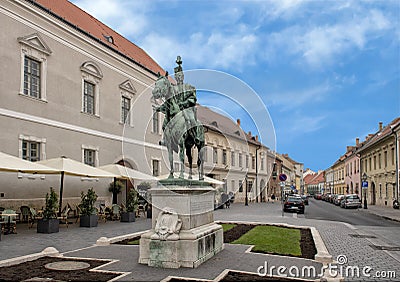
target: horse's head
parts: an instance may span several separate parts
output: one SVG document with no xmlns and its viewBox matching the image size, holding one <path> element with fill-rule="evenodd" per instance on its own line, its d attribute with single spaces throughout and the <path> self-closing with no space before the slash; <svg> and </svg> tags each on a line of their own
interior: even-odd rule
<svg viewBox="0 0 400 283">
<path fill-rule="evenodd" d="M 160 76 L 155 83 L 155 84 L 154 88 L 152 92 L 154 100 L 155 99 L 168 99 L 171 95 L 171 84 L 167 77 L 165 76 Z"/>
</svg>

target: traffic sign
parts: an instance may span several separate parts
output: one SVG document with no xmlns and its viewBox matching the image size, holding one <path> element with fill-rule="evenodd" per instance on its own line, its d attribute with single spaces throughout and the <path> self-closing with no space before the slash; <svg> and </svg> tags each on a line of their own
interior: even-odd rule
<svg viewBox="0 0 400 283">
<path fill-rule="evenodd" d="M 283 174 L 283 173 L 279 175 L 279 180 L 282 181 L 286 181 L 287 179 L 287 178 L 286 174 Z"/>
<path fill-rule="evenodd" d="M 368 186 L 368 181 L 362 181 L 362 188 L 367 188 Z"/>
</svg>

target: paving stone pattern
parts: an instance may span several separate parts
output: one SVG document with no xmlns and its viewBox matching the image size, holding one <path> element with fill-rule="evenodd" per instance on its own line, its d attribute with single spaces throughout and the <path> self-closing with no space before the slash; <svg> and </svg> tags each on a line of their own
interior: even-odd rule
<svg viewBox="0 0 400 283">
<path fill-rule="evenodd" d="M 302 259 L 250 253 L 245 253 L 247 246 L 232 245 L 226 244 L 225 249 L 220 253 L 196 269 L 181 268 L 176 270 L 154 268 L 138 264 L 138 258 L 139 254 L 137 246 L 129 246 L 113 245 L 104 247 L 98 246 L 93 246 L 100 237 L 113 237 L 145 230 L 151 227 L 151 219 L 139 218 L 133 223 L 122 223 L 117 221 L 101 222 L 97 228 L 81 228 L 76 224 L 70 225 L 68 229 L 64 225 L 60 227 L 60 232 L 53 234 L 36 234 L 36 228 L 28 229 L 26 224 L 18 224 L 18 234 L 3 236 L 0 242 L 0 260 L 39 252 L 50 246 L 54 247 L 66 256 L 72 256 L 114 259 L 120 260 L 103 268 L 105 270 L 132 272 L 123 278 L 118 281 L 159 281 L 170 275 L 195 278 L 213 279 L 226 268 L 254 272 L 267 261 L 269 265 L 282 266 L 286 267 L 316 265 L 315 262 Z M 282 217 L 280 203 L 250 203 L 247 207 L 242 204 L 234 204 L 228 209 L 220 209 L 215 211 L 213 219 L 223 221 L 250 221 L 274 223 L 284 223 L 302 226 L 312 226 L 317 228 L 326 245 L 328 250 L 334 258 L 344 254 L 347 258 L 347 263 L 342 267 L 355 266 L 361 268 L 365 266 L 371 266 L 371 275 L 376 271 L 396 271 L 396 278 L 346 277 L 344 281 L 400 281 L 400 252 L 373 249 L 370 245 L 394 246 L 400 244 L 399 227 L 379 227 L 359 226 L 355 227 L 338 222 L 308 219 L 303 215 L 294 215 L 288 212 Z M 351 237 L 350 234 L 372 235 L 377 238 L 359 238 Z"/>
</svg>

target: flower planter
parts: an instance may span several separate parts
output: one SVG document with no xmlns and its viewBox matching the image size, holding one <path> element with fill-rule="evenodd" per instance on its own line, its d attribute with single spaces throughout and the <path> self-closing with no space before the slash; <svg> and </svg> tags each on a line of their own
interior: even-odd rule
<svg viewBox="0 0 400 283">
<path fill-rule="evenodd" d="M 47 233 L 47 234 L 51 233 L 55 233 L 59 232 L 59 219 L 39 219 L 37 225 L 37 233 Z"/>
<path fill-rule="evenodd" d="M 135 222 L 135 212 L 121 212 L 121 220 L 119 221 L 124 222 Z"/>
<path fill-rule="evenodd" d="M 81 216 L 80 217 L 80 227 L 97 227 L 98 225 L 98 216 L 96 215 L 83 215 Z"/>
</svg>

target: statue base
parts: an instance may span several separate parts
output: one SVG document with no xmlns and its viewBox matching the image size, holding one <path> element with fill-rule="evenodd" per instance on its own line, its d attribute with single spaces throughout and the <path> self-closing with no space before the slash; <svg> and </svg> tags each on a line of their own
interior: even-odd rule
<svg viewBox="0 0 400 283">
<path fill-rule="evenodd" d="M 142 235 L 140 241 L 140 250 L 139 263 L 155 267 L 170 268 L 188 267 L 195 268 L 219 252 L 223 249 L 223 231 L 222 226 L 215 223 L 213 217 L 215 190 L 211 187 L 187 187 L 174 185 L 156 188 L 149 190 L 152 198 L 152 229 L 148 232 Z"/>
</svg>

